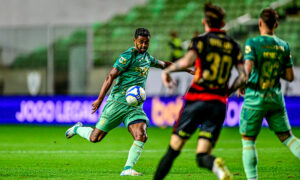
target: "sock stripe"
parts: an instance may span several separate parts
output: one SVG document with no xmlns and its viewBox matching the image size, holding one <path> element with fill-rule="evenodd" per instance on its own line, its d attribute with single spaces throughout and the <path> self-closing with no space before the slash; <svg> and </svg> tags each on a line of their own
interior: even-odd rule
<svg viewBox="0 0 300 180">
<path fill-rule="evenodd" d="M 288 143 L 288 147 L 289 149 L 296 140 L 296 138 L 292 138 L 292 140 Z"/>
<path fill-rule="evenodd" d="M 243 150 L 255 150 L 256 149 L 255 146 L 246 146 L 248 147 L 243 147 Z"/>
<path fill-rule="evenodd" d="M 134 145 L 142 149 L 143 149 L 143 147 L 138 145 L 135 143 L 132 144 Z"/>
</svg>

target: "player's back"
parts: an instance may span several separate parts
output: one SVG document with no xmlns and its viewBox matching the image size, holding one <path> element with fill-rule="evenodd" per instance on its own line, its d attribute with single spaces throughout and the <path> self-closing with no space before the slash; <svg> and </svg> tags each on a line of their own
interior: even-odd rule
<svg viewBox="0 0 300 180">
<path fill-rule="evenodd" d="M 228 102 L 227 101 L 228 93 L 228 81 L 230 77 L 232 66 L 242 62 L 242 54 L 239 45 L 231 38 L 225 34 L 225 32 L 218 30 L 214 30 L 199 36 L 193 39 L 190 46 L 190 49 L 195 50 L 198 56 L 195 62 L 195 66 L 196 70 L 193 83 L 187 94 L 185 96 L 185 100 L 202 100 L 207 101 L 214 100 L 218 100 L 224 103 Z"/>
<path fill-rule="evenodd" d="M 282 105 L 283 102 L 281 90 L 280 77 L 283 71 L 288 67 L 292 67 L 292 62 L 290 56 L 290 52 L 288 44 L 286 42 L 275 36 L 258 36 L 247 40 L 245 50 L 245 60 L 249 60 L 253 61 L 253 68 L 248 81 L 245 99 L 246 104 L 251 104 L 261 108 L 263 108 L 262 105 L 273 107 L 271 106 L 275 105 Z"/>
</svg>

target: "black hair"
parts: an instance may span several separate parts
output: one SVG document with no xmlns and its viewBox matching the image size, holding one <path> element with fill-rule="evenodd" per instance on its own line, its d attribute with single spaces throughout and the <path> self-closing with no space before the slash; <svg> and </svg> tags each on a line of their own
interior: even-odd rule
<svg viewBox="0 0 300 180">
<path fill-rule="evenodd" d="M 209 27 L 214 28 L 220 28 L 222 27 L 222 23 L 224 19 L 225 15 L 225 11 L 220 7 L 212 4 L 213 3 L 206 3 L 204 7 L 204 10 L 205 18 L 209 26 Z"/>
<path fill-rule="evenodd" d="M 137 28 L 135 32 L 135 38 L 137 38 L 139 36 L 149 37 L 150 39 L 151 36 L 149 30 L 144 28 Z"/>
<path fill-rule="evenodd" d="M 260 17 L 266 24 L 269 29 L 273 29 L 273 28 L 275 24 L 276 22 L 277 24 L 278 18 L 279 17 L 277 12 L 273 9 L 269 7 L 264 9 L 263 10 L 260 15 Z"/>
</svg>

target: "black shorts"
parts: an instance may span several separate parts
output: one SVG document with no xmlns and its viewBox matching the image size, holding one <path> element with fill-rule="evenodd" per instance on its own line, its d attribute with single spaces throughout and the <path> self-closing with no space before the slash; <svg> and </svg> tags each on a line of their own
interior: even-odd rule
<svg viewBox="0 0 300 180">
<path fill-rule="evenodd" d="M 178 135 L 184 139 L 189 139 L 191 135 L 195 132 L 197 128 L 201 125 L 198 137 L 208 139 L 212 144 L 214 146 L 218 138 L 223 124 L 225 119 L 226 113 L 226 104 L 218 101 L 187 101 L 184 106 L 179 118 L 177 121 L 173 130 L 173 133 Z"/>
</svg>

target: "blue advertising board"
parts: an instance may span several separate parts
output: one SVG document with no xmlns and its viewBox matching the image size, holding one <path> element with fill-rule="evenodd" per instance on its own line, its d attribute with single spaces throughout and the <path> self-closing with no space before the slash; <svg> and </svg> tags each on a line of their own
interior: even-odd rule
<svg viewBox="0 0 300 180">
<path fill-rule="evenodd" d="M 92 114 L 91 115 L 92 103 L 97 97 L 93 96 L 0 96 L 0 124 L 72 124 L 79 121 L 91 125 L 96 124 L 103 108 L 106 102 L 106 98 L 99 109 L 96 113 Z M 144 110 L 150 121 L 150 126 L 172 126 L 177 118 L 184 102 L 181 97 L 155 97 L 148 97 L 144 104 Z M 234 127 L 239 125 L 239 117 L 243 100 L 242 98 L 233 97 L 229 99 L 226 118 L 224 124 L 224 126 Z M 290 124 L 293 126 L 300 126 L 300 97 L 287 97 L 285 98 Z M 267 125 L 265 120 L 262 125 Z"/>
</svg>

